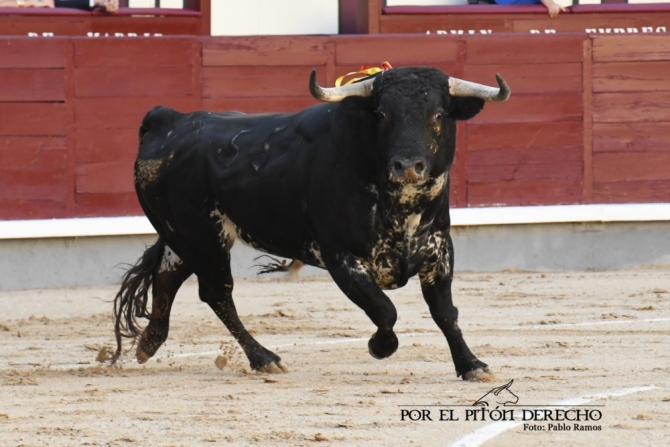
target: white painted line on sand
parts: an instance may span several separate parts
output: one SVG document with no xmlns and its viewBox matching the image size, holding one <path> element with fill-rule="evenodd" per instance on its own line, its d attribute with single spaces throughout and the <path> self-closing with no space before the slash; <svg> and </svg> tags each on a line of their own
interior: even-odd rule
<svg viewBox="0 0 670 447">
<path fill-rule="evenodd" d="M 370 338 L 345 338 L 345 339 L 313 341 L 295 342 L 276 345 L 270 345 L 266 347 L 269 349 L 274 349 L 298 346 L 312 346 L 330 344 L 336 344 L 368 341 Z M 183 358 L 203 356 L 216 355 L 220 354 L 222 350 L 216 350 L 200 351 L 196 352 L 173 354 L 169 354 L 165 356 L 155 356 L 149 359 L 149 361 L 154 361 L 158 360 L 165 361 L 176 358 Z M 77 368 L 84 368 L 94 366 L 94 364 L 88 364 L 79 363 L 75 364 L 52 364 L 47 366 L 47 369 L 64 371 Z M 419 332 L 417 333 L 408 333 L 396 334 L 400 338 L 427 335 L 435 335 L 428 332 Z M 130 359 L 119 364 L 137 364 L 137 359 Z M 22 365 L 9 365 L 12 366 L 34 366 L 27 364 Z"/>
<path fill-rule="evenodd" d="M 664 322 L 670 322 L 670 317 L 658 318 L 631 320 L 607 321 L 601 321 L 574 323 L 523 326 L 498 328 L 500 330 L 555 329 L 553 328 L 615 324 L 643 323 Z M 312 346 L 328 344 L 335 344 L 361 342 L 368 341 L 368 338 L 344 338 L 346 339 L 328 340 L 324 340 L 313 342 L 308 341 L 288 343 L 268 346 L 268 349 L 286 348 L 296 346 Z M 149 361 L 166 360 L 174 358 L 183 358 L 214 355 L 220 354 L 221 350 L 210 350 L 204 351 L 187 353 L 171 354 L 167 356 L 154 356 Z M 91 364 L 56 364 L 49 365 L 48 369 L 57 370 L 67 370 L 77 368 L 91 367 Z M 429 332 L 399 333 L 397 337 L 411 337 L 425 335 L 432 335 Z M 137 363 L 136 359 L 132 359 L 125 362 L 130 364 Z M 469 330 L 480 329 L 482 328 L 472 328 Z"/>
<path fill-rule="evenodd" d="M 499 421 L 484 426 L 467 435 L 453 443 L 448 447 L 476 447 L 480 446 L 489 440 L 508 430 L 523 424 L 523 422 L 509 421 Z M 590 395 L 585 395 L 564 400 L 549 404 L 546 409 L 555 409 L 556 406 L 570 407 L 578 405 L 583 405 L 593 401 L 626 395 L 650 390 L 659 388 L 653 385 L 647 385 L 638 387 L 628 388 L 611 391 Z"/>
<path fill-rule="evenodd" d="M 568 327 L 572 327 L 598 325 L 612 325 L 621 324 L 642 323 L 665 322 L 670 322 L 670 317 L 664 317 L 662 318 L 636 319 L 632 320 L 622 320 L 600 321 L 596 321 L 573 323 L 549 324 L 508 327 L 500 328 L 500 330 L 516 330 L 539 329 L 550 329 Z"/>
<path fill-rule="evenodd" d="M 551 329 L 565 327 L 571 327 L 595 325 L 642 323 L 665 322 L 670 322 L 670 317 L 658 318 L 631 320 L 609 321 L 601 321 L 574 323 L 539 325 L 496 328 L 489 328 L 488 330 L 506 330 Z M 324 340 L 313 342 L 306 341 L 267 346 L 268 349 L 283 348 L 297 346 L 312 346 L 328 344 L 335 344 L 361 342 L 368 341 L 368 338 L 344 338 L 346 339 L 328 340 Z M 187 353 L 171 354 L 167 356 L 154 356 L 149 361 L 166 360 L 174 358 L 183 358 L 214 355 L 220 354 L 221 350 L 204 351 Z M 90 364 L 53 364 L 48 366 L 48 369 L 57 370 L 67 370 L 77 368 L 83 368 L 93 366 Z M 399 333 L 397 337 L 411 337 L 425 335 L 433 335 L 429 332 Z M 132 359 L 122 363 L 130 364 L 137 363 L 136 359 Z M 487 330 L 478 328 L 471 328 L 468 330 Z M 19 366 L 32 366 L 27 364 Z"/>
</svg>

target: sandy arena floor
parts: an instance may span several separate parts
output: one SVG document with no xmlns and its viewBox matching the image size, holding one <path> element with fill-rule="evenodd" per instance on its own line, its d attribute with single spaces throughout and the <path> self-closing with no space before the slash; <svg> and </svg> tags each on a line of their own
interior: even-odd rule
<svg viewBox="0 0 670 447">
<path fill-rule="evenodd" d="M 154 359 L 140 367 L 128 353 L 120 367 L 101 366 L 96 360 L 101 348 L 114 346 L 110 302 L 116 290 L 111 287 L 0 292 L 0 446 L 146 446 L 252 445 L 269 446 L 408 446 L 484 445 L 489 446 L 663 446 L 670 440 L 670 266 L 607 272 L 458 274 L 454 286 L 455 301 L 460 310 L 460 325 L 473 352 L 490 366 L 498 378 L 492 383 L 467 383 L 456 378 L 446 341 L 431 319 L 416 281 L 390 295 L 398 308 L 400 348 L 391 358 L 379 362 L 368 355 L 366 341 L 375 329 L 363 312 L 350 303 L 328 278 L 293 283 L 276 280 L 236 281 L 235 298 L 242 320 L 262 343 L 279 354 L 291 373 L 271 376 L 251 373 L 240 350 L 210 309 L 198 300 L 195 282 L 188 282 L 179 293 L 173 312 L 170 337 Z M 582 404 L 603 414 L 600 421 L 580 424 L 601 426 L 599 431 L 549 431 L 548 421 L 534 422 L 542 431 L 524 430 L 521 409 L 560 403 L 564 405 Z M 511 389 L 519 398 L 514 412 L 518 425 L 465 420 L 465 412 L 482 395 L 513 378 Z M 401 421 L 402 409 L 430 409 L 433 421 Z M 459 421 L 439 421 L 440 409 L 451 409 Z M 214 362 L 220 354 L 229 360 L 221 371 Z"/>
</svg>

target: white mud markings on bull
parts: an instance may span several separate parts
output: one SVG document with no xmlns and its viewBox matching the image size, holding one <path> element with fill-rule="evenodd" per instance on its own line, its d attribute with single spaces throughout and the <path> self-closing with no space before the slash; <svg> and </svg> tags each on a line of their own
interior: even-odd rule
<svg viewBox="0 0 670 447">
<path fill-rule="evenodd" d="M 449 447 L 478 447 L 498 435 L 523 424 L 523 422 L 509 421 L 499 421 L 487 425 L 469 434 L 455 442 L 449 445 Z M 651 390 L 660 388 L 652 385 L 628 388 L 590 395 L 580 396 L 560 401 L 550 404 L 545 408 L 539 410 L 550 409 L 555 409 L 559 407 L 569 408 L 574 406 L 587 404 L 593 401 L 622 396 Z"/>
</svg>

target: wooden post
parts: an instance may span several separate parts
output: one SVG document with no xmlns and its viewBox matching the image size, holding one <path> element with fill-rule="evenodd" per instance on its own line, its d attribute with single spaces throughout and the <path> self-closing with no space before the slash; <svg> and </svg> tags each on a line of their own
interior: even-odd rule
<svg viewBox="0 0 670 447">
<path fill-rule="evenodd" d="M 67 196 L 66 207 L 68 216 L 72 216 L 76 215 L 76 180 L 75 165 L 76 161 L 75 152 L 75 140 L 74 99 L 75 95 L 74 91 L 75 81 L 74 40 L 68 37 L 66 46 L 65 81 L 65 91 L 66 121 L 67 125 L 65 133 L 66 143 L 66 148 Z"/>
<path fill-rule="evenodd" d="M 587 36 L 583 43 L 583 125 L 583 146 L 584 150 L 583 165 L 583 194 L 582 203 L 588 204 L 593 202 L 593 91 L 593 71 L 592 48 L 592 38 Z"/>
<path fill-rule="evenodd" d="M 204 35 L 208 36 L 211 35 L 211 0 L 184 0 L 184 4 L 183 8 L 186 9 L 198 11 L 201 13 L 201 22 L 199 31 L 198 35 Z"/>
<path fill-rule="evenodd" d="M 358 0 L 357 28 L 358 34 L 380 34 L 380 22 L 382 6 L 382 0 Z"/>
</svg>

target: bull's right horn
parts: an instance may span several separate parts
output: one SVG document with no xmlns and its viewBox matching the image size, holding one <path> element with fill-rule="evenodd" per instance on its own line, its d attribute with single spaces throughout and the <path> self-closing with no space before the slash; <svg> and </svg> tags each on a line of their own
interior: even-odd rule
<svg viewBox="0 0 670 447">
<path fill-rule="evenodd" d="M 511 94 L 511 91 L 508 85 L 500 75 L 496 73 L 496 77 L 499 87 L 500 88 L 491 87 L 484 85 L 451 77 L 449 79 L 449 92 L 452 96 L 459 97 L 477 97 L 487 101 L 498 102 L 502 102 L 507 100 Z"/>
<path fill-rule="evenodd" d="M 357 96 L 368 97 L 372 94 L 374 78 L 348 85 L 330 88 L 324 88 L 318 85 L 316 78 L 316 69 L 313 69 L 310 76 L 309 85 L 310 92 L 315 99 L 326 102 L 338 102 L 349 96 Z"/>
</svg>

